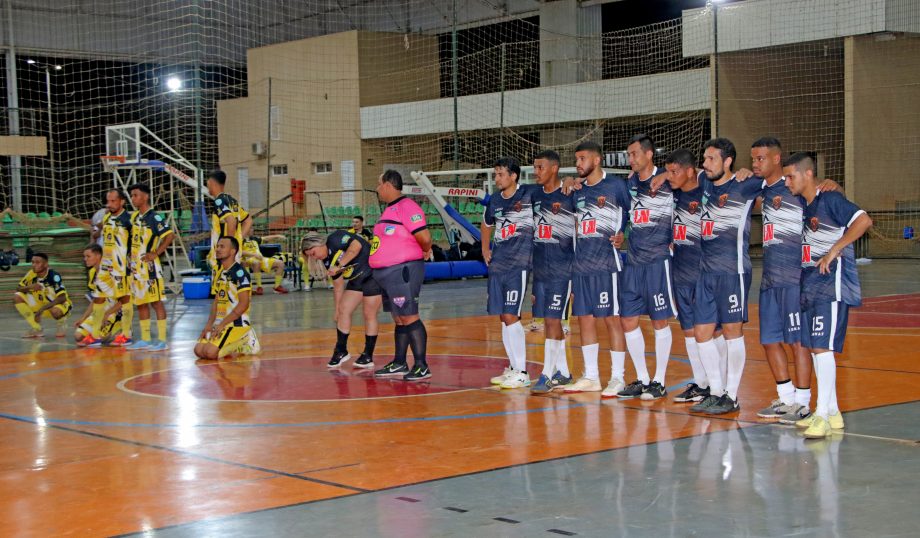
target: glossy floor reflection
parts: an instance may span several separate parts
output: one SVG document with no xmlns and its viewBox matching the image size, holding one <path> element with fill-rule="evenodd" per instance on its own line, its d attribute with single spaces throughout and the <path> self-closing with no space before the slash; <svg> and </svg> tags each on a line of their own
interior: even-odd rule
<svg viewBox="0 0 920 538">
<path fill-rule="evenodd" d="M 324 366 L 333 344 L 331 291 L 256 297 L 252 314 L 265 349 L 259 358 L 213 362 L 194 362 L 190 348 L 209 312 L 207 301 L 169 301 L 170 351 L 158 353 L 78 349 L 64 340 L 25 341 L 17 338 L 25 326 L 10 307 L 0 310 L 0 431 L 5 449 L 0 455 L 0 536 L 103 535 L 123 534 L 201 536 L 502 536 L 553 533 L 559 535 L 731 535 L 882 536 L 915 535 L 920 519 L 911 509 L 920 499 L 912 483 L 918 461 L 920 382 L 920 277 L 913 262 L 880 262 L 859 268 L 868 300 L 864 309 L 855 311 L 838 371 L 840 404 L 846 413 L 847 431 L 841 439 L 805 443 L 793 429 L 764 424 L 755 415 L 776 393 L 758 341 L 756 314 L 746 329 L 748 359 L 740 394 L 742 410 L 735 416 L 708 418 L 688 414 L 686 406 L 663 402 L 601 401 L 597 394 L 530 396 L 526 390 L 500 391 L 487 381 L 506 364 L 498 320 L 484 316 L 485 281 L 477 280 L 426 285 L 422 299 L 434 377 L 422 384 L 375 380 L 351 367 L 332 372 Z M 682 340 L 676 337 L 667 381 L 674 390 L 691 377 Z M 533 376 L 542 360 L 542 333 L 527 334 Z M 377 357 L 380 365 L 392 356 L 391 324 L 383 326 Z M 577 330 L 568 342 L 568 360 L 575 375 L 581 372 Z M 353 353 L 363 344 L 360 326 L 350 340 Z M 601 360 L 601 376 L 609 376 L 610 361 Z"/>
</svg>

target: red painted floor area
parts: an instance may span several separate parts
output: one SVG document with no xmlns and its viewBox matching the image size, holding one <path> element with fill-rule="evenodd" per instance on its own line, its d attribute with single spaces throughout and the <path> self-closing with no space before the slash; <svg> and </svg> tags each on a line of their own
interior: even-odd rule
<svg viewBox="0 0 920 538">
<path fill-rule="evenodd" d="M 850 310 L 849 321 L 850 326 L 867 327 L 889 327 L 912 328 L 920 327 L 920 294 L 904 294 L 865 298 L 861 307 Z"/>
<path fill-rule="evenodd" d="M 416 396 L 444 393 L 489 386 L 491 377 L 499 374 L 508 363 L 506 359 L 449 355 L 432 355 L 427 358 L 435 377 L 431 381 L 407 382 L 399 378 L 375 378 L 372 370 L 354 369 L 350 362 L 340 368 L 330 369 L 326 367 L 327 357 L 307 357 L 249 360 L 200 361 L 195 365 L 144 374 L 125 380 L 121 386 L 127 390 L 149 395 L 173 398 L 186 397 L 209 400 L 273 401 L 305 401 L 338 400 Z M 538 377 L 542 366 L 538 364 L 530 364 L 528 368 L 531 378 Z M 384 360 L 377 358 L 377 368 L 382 367 Z"/>
</svg>

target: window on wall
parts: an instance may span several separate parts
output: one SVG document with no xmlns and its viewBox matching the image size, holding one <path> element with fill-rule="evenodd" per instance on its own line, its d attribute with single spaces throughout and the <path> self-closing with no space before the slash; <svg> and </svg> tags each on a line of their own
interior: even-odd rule
<svg viewBox="0 0 920 538">
<path fill-rule="evenodd" d="M 319 162 L 317 163 L 313 163 L 314 174 L 318 175 L 327 174 L 332 174 L 332 162 Z"/>
<path fill-rule="evenodd" d="M 284 164 L 278 165 L 272 165 L 272 176 L 281 176 L 288 175 L 288 165 Z"/>
</svg>

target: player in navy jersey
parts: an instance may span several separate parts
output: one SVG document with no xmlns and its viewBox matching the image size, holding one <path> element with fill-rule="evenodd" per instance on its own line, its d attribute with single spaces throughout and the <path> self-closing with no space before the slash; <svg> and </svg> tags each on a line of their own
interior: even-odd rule
<svg viewBox="0 0 920 538">
<path fill-rule="evenodd" d="M 487 314 L 499 316 L 502 323 L 502 340 L 511 365 L 502 374 L 491 379 L 492 383 L 508 389 L 526 387 L 531 383 L 526 370 L 526 345 L 524 328 L 520 322 L 522 306 L 525 296 L 527 282 L 532 260 L 534 223 L 530 189 L 519 185 L 520 165 L 513 157 L 501 157 L 494 163 L 496 188 L 500 191 L 493 194 L 484 212 L 481 228 L 483 258 L 489 267 Z M 491 234 L 493 246 L 488 241 Z"/>
<path fill-rule="evenodd" d="M 673 339 L 667 320 L 676 315 L 671 279 L 671 257 L 673 196 L 670 185 L 664 181 L 656 188 L 652 186 L 653 178 L 660 172 L 653 162 L 655 147 L 652 139 L 643 133 L 633 137 L 627 147 L 627 155 L 633 174 L 627 179 L 631 201 L 627 264 L 624 269 L 620 289 L 621 319 L 626 345 L 639 378 L 625 387 L 621 382 L 615 393 L 612 386 L 601 395 L 625 398 L 641 397 L 644 401 L 658 399 L 666 396 L 665 381 L 666 369 Z M 644 337 L 638 320 L 641 314 L 649 315 L 655 332 L 656 370 L 654 380 L 650 380 L 646 362 Z"/>
<path fill-rule="evenodd" d="M 585 365 L 583 378 L 565 388 L 565 392 L 597 392 L 603 390 L 599 381 L 598 360 L 599 348 L 595 318 L 602 318 L 607 326 L 610 337 L 610 352 L 613 365 L 611 383 L 623 379 L 625 360 L 625 341 L 620 321 L 619 288 L 618 276 L 623 267 L 619 252 L 612 244 L 624 227 L 630 205 L 630 200 L 626 182 L 620 177 L 608 174 L 601 168 L 601 147 L 594 142 L 586 141 L 576 147 L 576 170 L 583 182 L 580 189 L 573 194 L 576 216 L 575 254 L 572 272 L 574 299 L 572 313 L 579 318 L 581 333 L 581 347 Z"/>
<path fill-rule="evenodd" d="M 788 158 L 784 165 L 784 171 L 790 191 L 804 200 L 801 268 L 802 345 L 809 349 L 813 357 L 818 389 L 815 413 L 797 422 L 797 426 L 806 427 L 804 435 L 808 438 L 825 438 L 834 430 L 843 430 L 844 424 L 836 398 L 836 366 L 834 352 L 842 351 L 847 326 L 848 308 L 861 306 L 861 292 L 856 266 L 853 245 L 873 224 L 868 215 L 839 192 L 819 192 L 816 180 L 816 167 L 813 159 L 805 153 L 797 153 Z"/>
<path fill-rule="evenodd" d="M 732 172 L 736 155 L 735 145 L 725 137 L 708 140 L 704 146 L 703 168 L 706 174 L 700 181 L 703 192 L 700 230 L 702 242 L 701 275 L 696 285 L 694 311 L 695 334 L 701 358 L 710 386 L 710 395 L 691 407 L 691 411 L 712 414 L 722 414 L 739 410 L 738 391 L 746 357 L 742 328 L 747 319 L 747 301 L 751 278 L 751 264 L 748 252 L 751 210 L 761 191 L 761 183 L 754 181 L 739 182 Z M 722 376 L 721 357 L 713 337 L 718 323 L 722 326 L 727 348 L 727 374 Z"/>
<path fill-rule="evenodd" d="M 755 177 L 751 182 L 762 178 L 763 250 L 763 269 L 759 301 L 760 340 L 776 384 L 778 398 L 767 407 L 758 412 L 758 416 L 795 422 L 808 415 L 811 396 L 810 388 L 812 367 L 809 352 L 800 345 L 800 277 L 799 258 L 801 254 L 802 217 L 803 205 L 801 200 L 790 192 L 782 172 L 782 146 L 776 138 L 764 137 L 754 142 L 751 148 L 752 166 Z M 791 346 L 795 360 L 795 385 L 791 380 L 784 343 Z"/>
<path fill-rule="evenodd" d="M 694 333 L 695 318 L 694 311 L 696 284 L 700 275 L 700 262 L 702 254 L 700 231 L 703 192 L 700 182 L 703 172 L 697 172 L 695 156 L 688 149 L 677 149 L 666 158 L 667 180 L 673 192 L 675 204 L 673 220 L 673 266 L 672 277 L 679 324 L 684 334 L 685 344 L 693 375 L 693 379 L 682 392 L 675 397 L 674 401 L 680 403 L 700 401 L 710 394 L 708 378 L 702 363 Z M 714 340 L 722 358 L 721 364 L 725 364 L 726 344 L 721 332 L 717 330 Z"/>
<path fill-rule="evenodd" d="M 534 172 L 537 184 L 532 190 L 531 198 L 533 203 L 534 225 L 533 271 L 534 317 L 544 318 L 545 331 L 544 360 L 543 371 L 538 381 L 531 389 L 533 393 L 546 393 L 571 383 L 572 379 L 568 369 L 562 320 L 567 317 L 571 290 L 571 269 L 574 256 L 575 210 L 572 196 L 563 195 L 558 171 L 560 166 L 560 157 L 556 152 L 548 150 L 537 154 L 534 160 Z"/>
</svg>

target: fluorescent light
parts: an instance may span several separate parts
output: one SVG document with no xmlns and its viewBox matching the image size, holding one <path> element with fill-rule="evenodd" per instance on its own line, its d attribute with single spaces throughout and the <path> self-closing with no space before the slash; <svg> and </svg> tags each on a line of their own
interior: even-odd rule
<svg viewBox="0 0 920 538">
<path fill-rule="evenodd" d="M 54 65 L 54 69 L 57 70 L 62 70 L 63 68 L 63 66 L 61 65 Z"/>
<path fill-rule="evenodd" d="M 170 77 L 166 83 L 168 89 L 174 92 L 180 90 L 182 87 L 182 80 L 177 77 Z"/>
<path fill-rule="evenodd" d="M 32 65 L 30 64 L 34 64 L 37 62 L 33 59 L 28 59 L 27 58 L 26 63 Z"/>
</svg>

